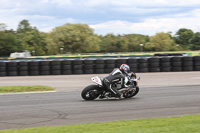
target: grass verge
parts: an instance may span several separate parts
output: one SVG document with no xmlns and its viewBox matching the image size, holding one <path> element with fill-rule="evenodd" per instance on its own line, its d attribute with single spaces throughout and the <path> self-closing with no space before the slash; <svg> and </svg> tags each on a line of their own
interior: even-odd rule
<svg viewBox="0 0 200 133">
<path fill-rule="evenodd" d="M 56 127 L 43 127 L 24 129 L 3 130 L 0 133 L 199 133 L 200 131 L 200 115 L 186 115 L 184 116 L 176 117 L 156 118 L 139 120 L 123 121 L 108 122 L 102 123 L 83 124 L 77 125 L 62 126 Z"/>
<path fill-rule="evenodd" d="M 11 93 L 26 92 L 33 92 L 46 91 L 50 91 L 55 90 L 53 88 L 46 86 L 0 86 L 0 93 Z"/>
</svg>

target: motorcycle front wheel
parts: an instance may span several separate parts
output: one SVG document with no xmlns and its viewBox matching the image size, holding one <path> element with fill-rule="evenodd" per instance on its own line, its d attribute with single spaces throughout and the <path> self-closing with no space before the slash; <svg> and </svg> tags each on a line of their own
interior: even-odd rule
<svg viewBox="0 0 200 133">
<path fill-rule="evenodd" d="M 123 95 L 124 98 L 130 98 L 136 95 L 139 91 L 139 87 L 136 87 L 136 88 L 129 92 Z"/>
<path fill-rule="evenodd" d="M 86 100 L 93 100 L 97 98 L 100 94 L 101 90 L 100 92 L 101 88 L 97 85 L 90 85 L 85 88 L 83 90 L 81 94 L 82 98 Z"/>
</svg>

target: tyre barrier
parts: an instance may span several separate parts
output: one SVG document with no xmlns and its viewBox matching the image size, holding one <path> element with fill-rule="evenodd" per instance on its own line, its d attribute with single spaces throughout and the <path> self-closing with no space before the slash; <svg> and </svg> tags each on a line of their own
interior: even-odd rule
<svg viewBox="0 0 200 133">
<path fill-rule="evenodd" d="M 149 58 L 142 57 L 144 58 L 129 58 L 107 59 L 82 59 L 60 60 L 56 60 L 48 61 L 50 60 L 34 61 L 25 61 L 17 62 L 13 61 L 5 62 L 0 62 L 0 76 L 26 76 L 49 75 L 60 75 L 83 74 L 102 74 L 109 73 L 115 68 L 119 68 L 121 64 L 128 64 L 130 67 L 132 72 L 169 72 L 192 71 L 200 71 L 200 56 L 170 56 L 157 57 L 154 56 Z"/>
<path fill-rule="evenodd" d="M 154 56 L 184 56 L 188 54 L 185 53 L 161 53 L 157 54 L 154 54 Z"/>
</svg>

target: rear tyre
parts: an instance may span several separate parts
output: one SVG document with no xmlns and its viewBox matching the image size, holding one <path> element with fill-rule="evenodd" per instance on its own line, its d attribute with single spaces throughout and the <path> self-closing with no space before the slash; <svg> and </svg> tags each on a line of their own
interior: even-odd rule
<svg viewBox="0 0 200 133">
<path fill-rule="evenodd" d="M 82 98 L 86 100 L 93 100 L 97 98 L 100 94 L 100 87 L 97 85 L 90 85 L 85 88 L 83 90 L 81 94 Z"/>
<path fill-rule="evenodd" d="M 124 94 L 123 97 L 126 98 L 130 98 L 136 95 L 137 95 L 137 94 L 139 91 L 139 87 L 136 87 L 136 88 L 128 93 Z"/>
</svg>

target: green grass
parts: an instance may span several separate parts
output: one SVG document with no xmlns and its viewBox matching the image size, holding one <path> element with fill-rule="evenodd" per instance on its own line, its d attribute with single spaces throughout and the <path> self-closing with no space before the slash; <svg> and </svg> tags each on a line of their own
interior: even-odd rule
<svg viewBox="0 0 200 133">
<path fill-rule="evenodd" d="M 11 93 L 26 92 L 33 92 L 46 91 L 50 91 L 55 90 L 53 88 L 46 86 L 0 86 L 0 93 Z"/>
<path fill-rule="evenodd" d="M 22 129 L 4 130 L 0 131 L 0 133 L 200 133 L 200 115 L 184 115 L 186 116 L 174 117 L 159 118 L 147 119 L 140 120 L 122 121 L 111 122 L 99 123 L 86 124 L 74 125 L 65 126 L 53 127 L 42 127 L 26 129 Z"/>
</svg>

